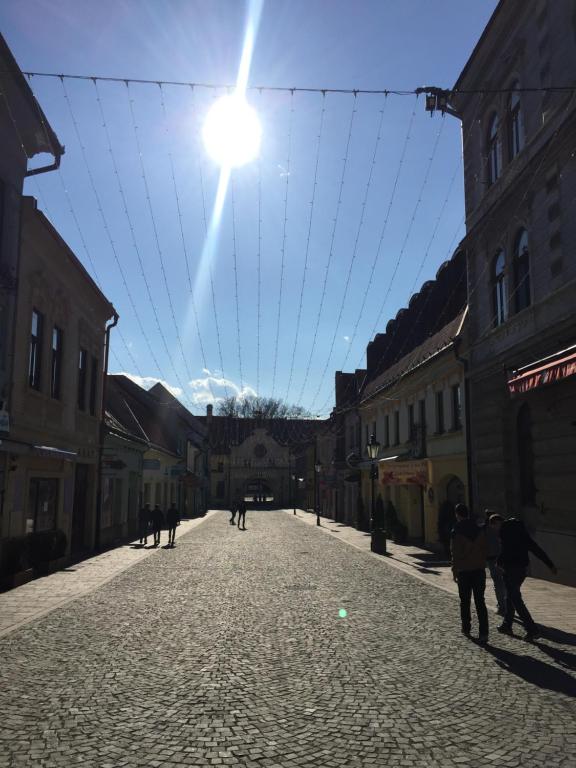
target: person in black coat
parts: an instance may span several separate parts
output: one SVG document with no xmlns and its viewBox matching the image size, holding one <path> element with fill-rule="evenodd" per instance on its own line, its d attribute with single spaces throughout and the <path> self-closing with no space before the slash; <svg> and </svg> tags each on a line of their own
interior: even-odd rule
<svg viewBox="0 0 576 768">
<path fill-rule="evenodd" d="M 240 529 L 242 521 L 242 530 L 246 530 L 245 522 L 246 518 L 246 514 L 247 506 L 245 500 L 242 499 L 238 504 L 237 508 L 238 514 L 238 520 L 237 527 Z"/>
<path fill-rule="evenodd" d="M 166 522 L 168 530 L 168 545 L 174 547 L 175 545 L 174 541 L 175 537 L 176 528 L 179 524 L 180 520 L 180 516 L 176 506 L 173 502 L 171 506 L 166 513 Z"/>
<path fill-rule="evenodd" d="M 154 546 L 159 546 L 161 538 L 161 531 L 163 527 L 164 521 L 163 514 L 158 504 L 156 504 L 152 513 L 152 526 L 154 538 Z"/>
<path fill-rule="evenodd" d="M 506 610 L 503 623 L 497 630 L 505 634 L 513 634 L 512 627 L 515 611 L 524 623 L 526 631 L 525 639 L 531 641 L 539 636 L 538 628 L 524 602 L 521 593 L 521 586 L 527 575 L 529 563 L 529 552 L 531 552 L 549 567 L 553 573 L 557 573 L 557 569 L 552 561 L 544 551 L 529 535 L 522 520 L 511 518 L 502 523 L 500 531 L 501 551 L 497 559 L 497 564 L 503 571 L 506 590 Z"/>
<path fill-rule="evenodd" d="M 138 522 L 139 520 L 139 543 L 143 545 L 147 545 L 147 537 L 150 529 L 151 515 L 150 504 L 145 504 L 139 511 Z"/>
</svg>

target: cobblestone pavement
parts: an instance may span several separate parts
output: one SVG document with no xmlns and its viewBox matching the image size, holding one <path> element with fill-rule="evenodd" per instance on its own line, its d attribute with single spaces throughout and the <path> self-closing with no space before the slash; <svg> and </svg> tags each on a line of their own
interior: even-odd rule
<svg viewBox="0 0 576 768">
<path fill-rule="evenodd" d="M 532 768 L 576 765 L 576 650 L 567 634 L 564 643 L 541 641 L 532 644 L 494 634 L 486 650 L 460 635 L 457 604 L 453 597 L 282 512 L 247 512 L 247 532 L 228 525 L 226 512 L 216 513 L 181 538 L 174 550 L 164 550 L 140 561 L 100 587 L 0 639 L 0 766 L 114 768 L 121 766 L 245 766 L 249 768 L 298 768 L 354 766 L 395 766 L 438 768 L 502 766 Z"/>
</svg>

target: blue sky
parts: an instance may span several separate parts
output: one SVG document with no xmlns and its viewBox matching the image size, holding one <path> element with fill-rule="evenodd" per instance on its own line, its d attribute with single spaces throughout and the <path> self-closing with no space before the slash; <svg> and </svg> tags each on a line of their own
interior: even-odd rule
<svg viewBox="0 0 576 768">
<path fill-rule="evenodd" d="M 460 126 L 454 118 L 429 117 L 415 97 L 248 91 L 264 127 L 260 159 L 233 172 L 212 248 L 206 249 L 206 227 L 214 207 L 219 171 L 202 147 L 201 130 L 208 107 L 224 90 L 148 85 L 50 79 L 34 77 L 30 83 L 66 151 L 60 172 L 39 176 L 26 186 L 121 314 L 119 333 L 114 333 L 110 370 L 129 373 L 145 383 L 164 380 L 197 412 L 228 391 L 283 397 L 324 415 L 333 405 L 334 371 L 362 366 L 368 342 L 452 252 L 464 232 Z M 263 5 L 248 85 L 355 89 L 413 89 L 422 85 L 452 86 L 496 5 L 496 0 L 359 0 L 268 0 Z M 0 5 L 0 27 L 22 70 L 227 85 L 236 81 L 250 5 L 239 0 L 100 0 L 4 0 Z"/>
</svg>

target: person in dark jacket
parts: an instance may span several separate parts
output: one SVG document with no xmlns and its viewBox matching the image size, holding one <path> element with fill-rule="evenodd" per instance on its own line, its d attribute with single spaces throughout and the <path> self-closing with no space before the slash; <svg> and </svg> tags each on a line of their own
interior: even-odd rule
<svg viewBox="0 0 576 768">
<path fill-rule="evenodd" d="M 463 504 L 457 504 L 455 508 L 456 522 L 452 532 L 451 544 L 452 558 L 452 569 L 454 578 L 457 582 L 460 600 L 462 633 L 469 638 L 471 629 L 471 598 L 473 594 L 479 626 L 479 643 L 487 644 L 489 627 L 488 622 L 488 615 L 484 597 L 486 582 L 487 541 L 484 529 L 480 527 L 470 517 L 468 508 Z"/>
<path fill-rule="evenodd" d="M 180 520 L 180 516 L 176 506 L 173 502 L 171 506 L 166 513 L 166 522 L 168 530 L 168 546 L 174 547 L 175 545 L 174 541 L 175 537 L 176 528 L 179 524 Z"/>
<path fill-rule="evenodd" d="M 161 531 L 164 523 L 164 519 L 163 514 L 158 504 L 156 504 L 152 513 L 152 526 L 154 538 L 154 546 L 159 546 L 161 538 Z"/>
<path fill-rule="evenodd" d="M 455 522 L 454 503 L 446 499 L 440 506 L 438 516 L 438 538 L 443 547 L 446 560 L 450 561 L 450 555 L 451 551 L 450 546 L 452 532 Z"/>
<path fill-rule="evenodd" d="M 531 552 L 549 567 L 553 573 L 557 573 L 556 567 L 548 556 L 529 535 L 522 520 L 511 518 L 503 522 L 500 530 L 501 552 L 497 560 L 497 564 L 503 571 L 507 597 L 506 602 L 506 610 L 503 622 L 497 630 L 505 634 L 513 634 L 512 627 L 515 611 L 524 624 L 526 631 L 525 639 L 531 641 L 539 636 L 538 628 L 524 602 L 521 593 L 521 586 L 526 577 L 529 564 L 529 552 Z"/>
<path fill-rule="evenodd" d="M 491 576 L 498 605 L 498 615 L 505 616 L 506 609 L 506 591 L 502 569 L 497 565 L 497 560 L 501 550 L 500 530 L 504 519 L 501 515 L 490 510 L 485 511 L 487 520 L 486 527 L 486 533 L 488 545 L 488 555 L 487 562 L 489 571 Z"/>
<path fill-rule="evenodd" d="M 140 509 L 138 518 L 139 524 L 139 543 L 143 545 L 147 545 L 147 537 L 150 529 L 151 515 L 150 504 L 146 504 Z"/>
<path fill-rule="evenodd" d="M 237 508 L 238 512 L 238 520 L 237 527 L 240 529 L 242 521 L 242 530 L 247 530 L 245 525 L 247 506 L 245 500 L 242 499 L 238 504 Z"/>
</svg>

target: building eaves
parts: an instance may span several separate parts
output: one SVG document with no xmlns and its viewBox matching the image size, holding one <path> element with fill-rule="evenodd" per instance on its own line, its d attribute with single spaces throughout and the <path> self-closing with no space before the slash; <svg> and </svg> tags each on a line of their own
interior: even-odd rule
<svg viewBox="0 0 576 768">
<path fill-rule="evenodd" d="M 458 91 L 484 45 L 494 26 L 498 17 L 502 11 L 505 4 L 509 3 L 511 0 L 500 0 L 492 14 L 459 76 L 452 90 Z"/>
</svg>

